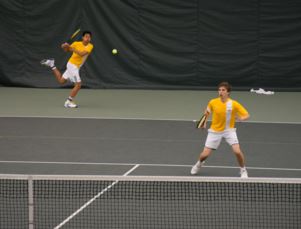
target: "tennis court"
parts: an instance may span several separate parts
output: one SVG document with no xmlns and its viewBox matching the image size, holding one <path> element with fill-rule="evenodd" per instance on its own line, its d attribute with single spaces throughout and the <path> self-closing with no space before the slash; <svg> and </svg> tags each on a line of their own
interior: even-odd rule
<svg viewBox="0 0 301 229">
<path fill-rule="evenodd" d="M 49 118 L 1 118 L 2 125 L 1 132 L 2 152 L 1 173 L 49 174 L 110 175 L 121 175 L 134 165 L 139 164 L 139 167 L 131 174 L 140 175 L 169 175 L 188 176 L 190 172 L 190 167 L 197 158 L 206 138 L 206 132 L 194 128 L 195 124 L 191 121 L 154 120 L 115 119 Z M 299 160 L 301 124 L 267 123 L 241 123 L 237 126 L 239 130 L 240 142 L 245 152 L 251 177 L 292 177 L 299 178 L 301 173 Z M 208 160 L 202 172 L 203 176 L 238 176 L 238 167 L 236 160 L 227 144 L 223 143 L 221 147 Z"/>
<path fill-rule="evenodd" d="M 63 1 L 59 0 L 35 1 L 15 0 L 11 1 L 0 1 L 0 26 L 1 30 L 0 55 L 0 229 L 235 229 L 301 229 L 301 108 L 299 104 L 301 100 L 301 44 L 301 0 L 280 1 L 270 0 L 251 1 L 155 0 L 146 1 L 116 0 Z"/>
<path fill-rule="evenodd" d="M 82 100 L 87 100 L 94 93 L 100 93 L 99 98 L 110 96 L 110 100 L 91 107 L 87 104 L 82 108 L 70 111 L 62 107 L 55 98 L 60 95 L 61 90 L 51 90 L 53 98 L 49 100 L 50 107 L 46 110 L 37 108 L 37 104 L 42 103 L 41 98 L 45 97 L 47 92 L 38 89 L 39 96 L 29 93 L 30 89 L 6 89 L 1 91 L 1 125 L 0 135 L 1 147 L 0 174 L 19 174 L 22 183 L 10 184 L 16 190 L 8 189 L 15 202 L 6 203 L 4 196 L 2 200 L 7 209 L 1 209 L 2 214 L 1 228 L 28 228 L 28 189 L 27 175 L 37 175 L 33 180 L 35 196 L 34 221 L 37 228 L 197 228 L 201 225 L 207 228 L 246 228 L 291 228 L 300 228 L 300 184 L 277 184 L 285 179 L 294 178 L 294 182 L 301 178 L 300 157 L 300 138 L 301 124 L 295 121 L 299 111 L 294 112 L 295 116 L 272 115 L 273 122 L 264 121 L 273 107 L 277 107 L 277 100 L 283 96 L 285 100 L 289 96 L 296 97 L 295 93 L 278 93 L 278 98 L 254 95 L 246 92 L 236 92 L 238 96 L 245 98 L 252 116 L 251 121 L 237 124 L 239 139 L 247 160 L 247 166 L 250 178 L 247 183 L 233 183 L 232 179 L 241 181 L 238 174 L 239 168 L 229 146 L 223 142 L 221 146 L 208 160 L 199 176 L 190 176 L 190 170 L 204 144 L 206 132 L 196 129 L 193 120 L 198 118 L 197 110 L 182 110 L 188 99 L 195 108 L 197 103 L 204 104 L 212 92 L 207 95 L 180 91 L 168 96 L 171 91 L 166 91 L 166 103 L 172 105 L 164 108 L 158 99 L 165 91 L 123 91 L 123 96 L 121 91 L 83 91 Z M 5 98 L 15 96 L 19 91 L 26 95 L 18 102 L 25 105 L 21 108 L 7 105 Z M 140 109 L 144 100 L 152 101 L 152 113 L 147 110 L 143 113 Z M 132 98 L 132 108 L 122 110 L 119 106 Z M 131 93 L 144 93 L 145 98 L 138 96 L 139 102 L 134 100 Z M 266 106 L 267 101 L 271 109 L 258 111 L 254 108 Z M 270 178 L 271 184 L 259 181 L 255 179 Z M 200 220 L 200 214 L 206 214 L 206 220 Z M 231 210 L 242 218 L 232 217 Z M 110 117 L 110 113 L 118 113 L 119 117 Z M 94 197 L 97 197 L 87 206 L 83 206 Z M 218 221 L 213 216 L 214 212 L 220 216 Z M 14 213 L 17 204 L 22 206 Z M 287 104 L 285 110 L 293 109 Z M 220 194 L 227 199 L 219 199 Z M 131 178 L 139 180 L 124 181 Z M 18 223 L 10 227 L 11 222 Z M 148 179 L 155 176 L 155 181 Z M 241 190 L 248 190 L 247 195 Z M 171 104 L 175 99 L 177 104 Z M 166 118 L 170 112 L 170 119 Z M 7 183 L 3 183 L 4 190 Z"/>
</svg>

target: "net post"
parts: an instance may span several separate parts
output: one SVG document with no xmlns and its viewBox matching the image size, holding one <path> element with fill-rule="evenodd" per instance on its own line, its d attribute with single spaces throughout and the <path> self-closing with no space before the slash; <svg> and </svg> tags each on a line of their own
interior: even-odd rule
<svg viewBox="0 0 301 229">
<path fill-rule="evenodd" d="M 29 217 L 28 220 L 29 220 L 28 223 L 29 229 L 34 229 L 34 207 L 33 190 L 33 178 L 32 176 L 28 176 L 28 214 L 29 212 L 28 217 Z"/>
</svg>

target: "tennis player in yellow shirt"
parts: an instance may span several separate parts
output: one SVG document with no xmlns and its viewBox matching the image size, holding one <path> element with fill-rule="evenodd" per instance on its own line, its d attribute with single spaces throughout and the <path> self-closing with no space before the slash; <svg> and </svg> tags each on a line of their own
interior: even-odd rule
<svg viewBox="0 0 301 229">
<path fill-rule="evenodd" d="M 207 137 L 204 148 L 199 157 L 199 159 L 195 165 L 191 168 L 191 174 L 194 175 L 200 172 L 201 167 L 204 163 L 208 156 L 211 154 L 212 150 L 216 150 L 219 146 L 223 137 L 227 143 L 231 146 L 234 153 L 236 157 L 240 167 L 240 176 L 247 179 L 248 175 L 245 165 L 245 161 L 243 153 L 240 148 L 239 142 L 237 136 L 235 126 L 235 120 L 243 121 L 249 119 L 249 113 L 241 104 L 234 100 L 230 99 L 231 85 L 227 82 L 223 82 L 218 85 L 218 93 L 219 97 L 211 100 L 208 104 L 207 108 L 205 111 L 206 116 L 212 115 L 212 121 Z M 206 128 L 206 122 L 205 124 L 203 128 Z"/>
<path fill-rule="evenodd" d="M 62 76 L 60 71 L 56 68 L 54 59 L 46 59 L 41 61 L 41 64 L 47 66 L 51 68 L 58 82 L 62 84 L 66 83 L 68 80 L 74 84 L 74 86 L 70 93 L 70 94 L 64 105 L 67 108 L 77 108 L 77 106 L 73 101 L 75 97 L 79 91 L 81 87 L 81 79 L 79 73 L 80 68 L 85 62 L 87 58 L 93 50 L 93 45 L 89 42 L 91 42 L 92 34 L 90 31 L 84 31 L 82 35 L 82 41 L 77 41 L 72 43 L 71 45 L 67 43 L 62 43 L 61 48 L 66 52 L 72 52 L 72 55 L 68 61 L 66 70 Z"/>
</svg>

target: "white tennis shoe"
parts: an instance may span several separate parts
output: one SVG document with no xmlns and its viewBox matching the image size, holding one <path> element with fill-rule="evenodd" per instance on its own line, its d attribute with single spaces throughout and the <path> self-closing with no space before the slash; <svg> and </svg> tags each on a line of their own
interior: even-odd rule
<svg viewBox="0 0 301 229">
<path fill-rule="evenodd" d="M 64 107 L 69 108 L 77 108 L 78 106 L 73 102 L 69 100 L 66 100 L 64 106 Z"/>
<path fill-rule="evenodd" d="M 198 160 L 196 164 L 192 167 L 191 171 L 191 175 L 195 175 L 199 173 L 201 169 L 202 165 L 203 167 L 204 162 L 205 161 L 201 162 Z"/>
<path fill-rule="evenodd" d="M 41 64 L 42 65 L 52 68 L 55 66 L 55 60 L 53 59 L 44 59 L 40 62 Z"/>
<path fill-rule="evenodd" d="M 241 168 L 240 170 L 240 174 L 241 178 L 248 178 L 248 174 L 246 168 Z"/>
</svg>

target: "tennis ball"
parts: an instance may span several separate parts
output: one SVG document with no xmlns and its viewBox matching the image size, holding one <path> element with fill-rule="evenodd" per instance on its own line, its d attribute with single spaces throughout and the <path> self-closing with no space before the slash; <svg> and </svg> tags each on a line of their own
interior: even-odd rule
<svg viewBox="0 0 301 229">
<path fill-rule="evenodd" d="M 113 55 L 116 55 L 118 53 L 117 49 L 113 49 L 112 52 Z"/>
</svg>

